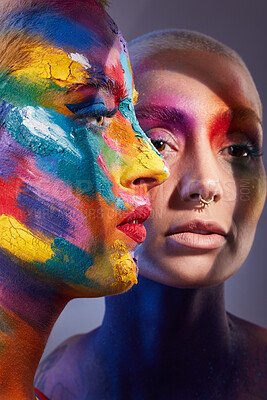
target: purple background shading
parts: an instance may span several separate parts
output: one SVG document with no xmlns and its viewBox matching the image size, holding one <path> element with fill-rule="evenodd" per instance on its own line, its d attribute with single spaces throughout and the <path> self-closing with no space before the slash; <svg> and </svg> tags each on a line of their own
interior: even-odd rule
<svg viewBox="0 0 267 400">
<path fill-rule="evenodd" d="M 266 48 L 267 26 L 266 18 L 267 12 L 267 0 L 163 0 L 113 0 L 109 10 L 110 14 L 118 24 L 127 41 L 153 30 L 169 28 L 181 28 L 195 30 L 209 35 L 219 40 L 233 48 L 242 56 L 253 76 L 261 97 L 264 111 L 267 109 L 267 52 Z M 267 327 L 267 213 L 266 206 L 259 223 L 254 245 L 247 260 L 236 274 L 226 282 L 226 295 L 227 309 L 238 316 Z M 101 323 L 104 310 L 104 304 L 103 299 L 82 299 L 72 301 L 64 311 L 55 326 L 46 349 L 46 354 L 66 338 L 77 333 L 91 330 Z M 265 164 L 267 168 L 267 139 L 265 139 Z M 266 116 L 264 112 L 264 126 L 266 126 Z"/>
</svg>

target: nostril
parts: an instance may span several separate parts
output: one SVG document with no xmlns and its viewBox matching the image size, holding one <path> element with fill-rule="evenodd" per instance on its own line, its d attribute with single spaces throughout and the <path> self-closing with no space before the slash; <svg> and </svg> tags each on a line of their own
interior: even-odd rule
<svg viewBox="0 0 267 400">
<path fill-rule="evenodd" d="M 153 186 L 157 184 L 157 180 L 155 178 L 147 177 L 141 177 L 143 178 L 138 178 L 133 181 L 133 185 L 138 186 L 142 185 Z"/>
<path fill-rule="evenodd" d="M 190 194 L 190 199 L 195 201 L 199 201 L 199 200 L 200 197 L 198 193 L 194 193 Z"/>
</svg>

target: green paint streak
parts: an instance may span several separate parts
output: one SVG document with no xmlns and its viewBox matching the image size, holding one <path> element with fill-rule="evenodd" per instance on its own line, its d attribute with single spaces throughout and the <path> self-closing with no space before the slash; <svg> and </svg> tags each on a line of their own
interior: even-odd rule
<svg viewBox="0 0 267 400">
<path fill-rule="evenodd" d="M 50 80 L 48 79 L 39 79 L 35 82 L 31 81 L 25 77 L 15 77 L 5 71 L 0 71 L 0 98 L 18 107 L 21 107 L 31 105 L 42 105 L 44 102 L 44 97 L 48 97 L 52 99 L 56 94 L 60 93 L 64 93 L 66 89 L 59 86 Z M 53 108 L 53 105 L 50 106 Z"/>
<path fill-rule="evenodd" d="M 45 268 L 46 273 L 51 275 L 56 279 L 62 280 L 67 283 L 74 284 L 80 284 L 84 285 L 89 288 L 94 288 L 98 286 L 97 282 L 91 279 L 86 278 L 85 274 L 88 269 L 93 265 L 93 256 L 87 253 L 83 250 L 72 244 L 63 238 L 55 238 L 51 246 L 54 253 L 51 259 L 46 261 L 45 265 L 41 263 L 34 263 L 39 268 Z"/>
</svg>

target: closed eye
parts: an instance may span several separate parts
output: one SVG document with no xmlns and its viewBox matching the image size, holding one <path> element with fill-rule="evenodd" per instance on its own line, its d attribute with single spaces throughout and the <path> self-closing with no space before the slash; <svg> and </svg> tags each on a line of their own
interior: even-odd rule
<svg viewBox="0 0 267 400">
<path fill-rule="evenodd" d="M 70 104 L 66 105 L 70 110 L 73 114 L 73 118 L 75 122 L 82 124 L 92 124 L 96 126 L 103 127 L 107 127 L 110 121 L 108 119 L 112 118 L 117 112 L 117 106 L 113 110 L 109 110 L 106 108 L 104 103 L 100 102 L 101 103 L 90 103 Z"/>
</svg>

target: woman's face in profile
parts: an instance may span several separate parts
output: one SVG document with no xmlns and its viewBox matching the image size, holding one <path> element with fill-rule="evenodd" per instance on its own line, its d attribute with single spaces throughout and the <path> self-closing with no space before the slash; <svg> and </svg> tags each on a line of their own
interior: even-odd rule
<svg viewBox="0 0 267 400">
<path fill-rule="evenodd" d="M 151 189 L 152 213 L 150 218 L 146 223 L 147 237 L 144 243 L 136 251 L 141 274 L 149 278 L 171 286 L 186 287 L 198 287 L 219 284 L 233 274 L 241 265 L 247 256 L 252 244 L 258 220 L 262 211 L 266 195 L 265 173 L 261 157 L 262 145 L 261 105 L 254 83 L 246 70 L 240 64 L 225 57 L 199 50 L 169 50 L 159 54 L 152 59 L 144 60 L 140 68 L 134 70 L 136 83 L 140 96 L 136 111 L 141 126 L 170 166 L 171 176 L 162 186 Z M 208 207 L 201 206 L 199 194 L 206 200 L 213 199 Z"/>
<path fill-rule="evenodd" d="M 2 125 L 1 140 L 0 247 L 6 256 L 27 270 L 54 284 L 58 284 L 73 295 L 96 296 L 116 293 L 128 289 L 136 280 L 136 268 L 129 251 L 145 238 L 145 230 L 142 223 L 151 213 L 146 188 L 165 179 L 167 175 L 163 161 L 150 144 L 137 122 L 133 107 L 134 89 L 131 70 L 125 42 L 114 23 L 94 0 L 84 3 L 85 9 L 75 9 L 75 20 L 62 2 L 62 13 L 50 11 L 44 15 L 33 11 L 27 16 L 19 13 L 15 18 L 22 19 L 20 30 L 13 27 L 7 36 L 1 37 L 3 56 L 1 60 L 1 121 Z"/>
</svg>

